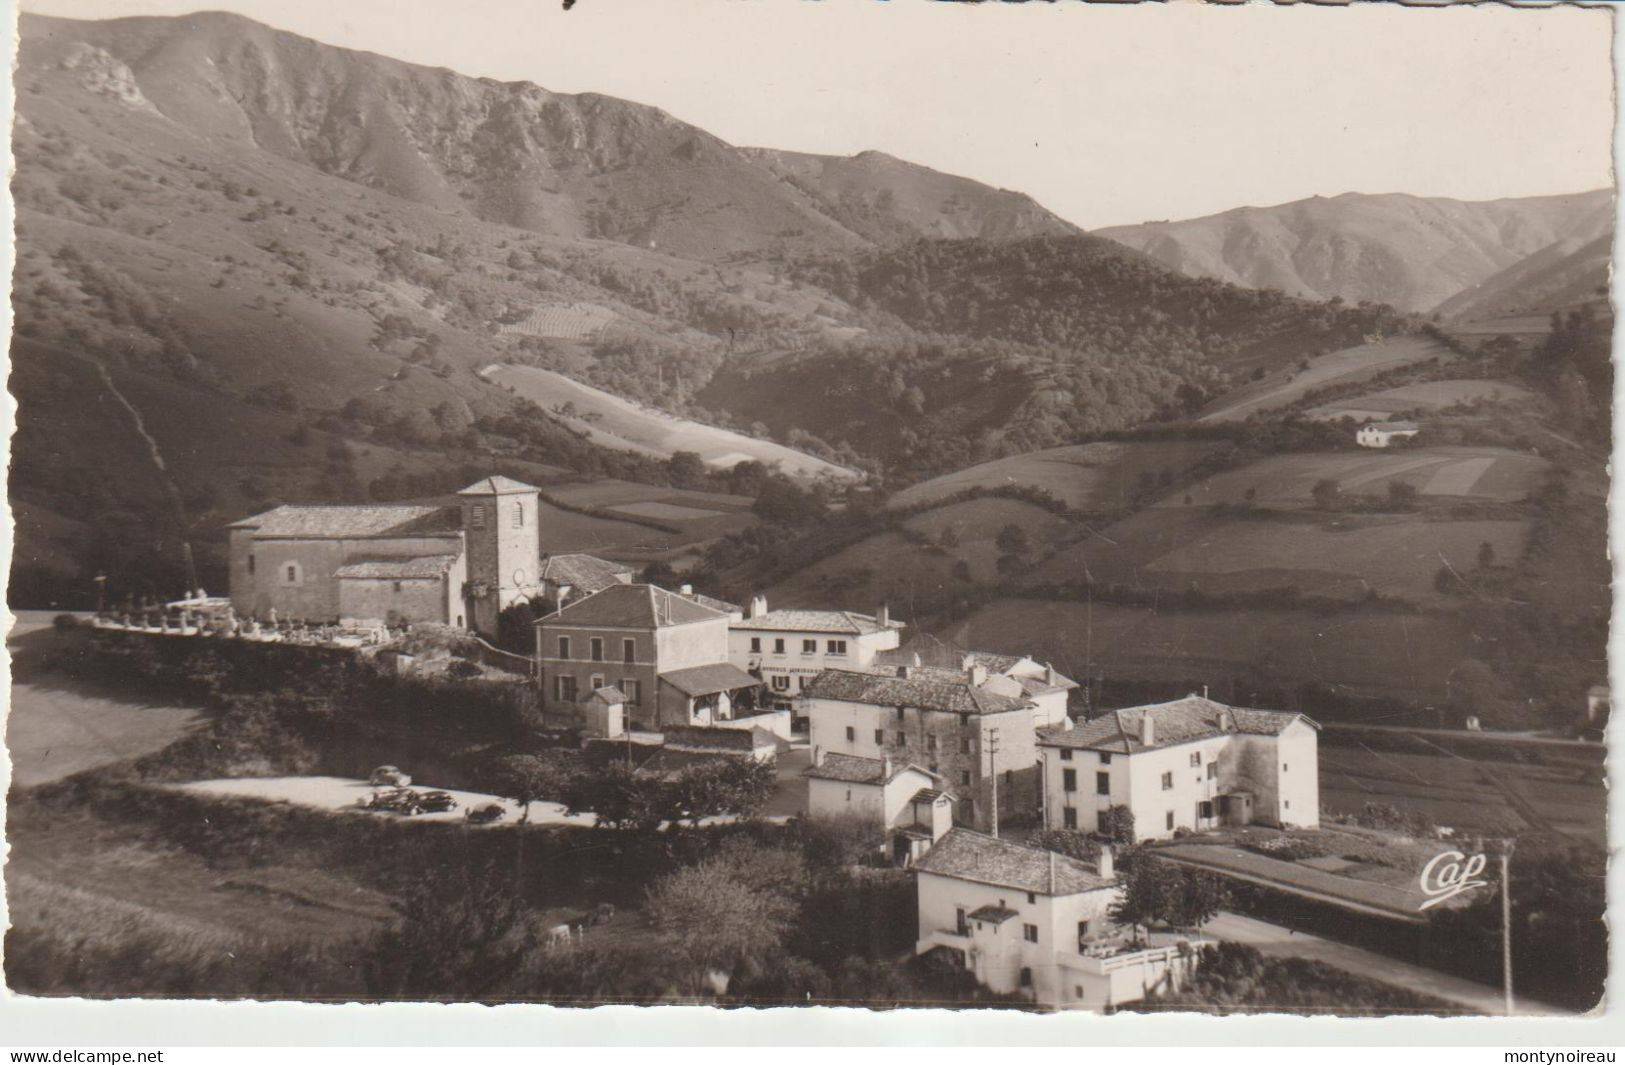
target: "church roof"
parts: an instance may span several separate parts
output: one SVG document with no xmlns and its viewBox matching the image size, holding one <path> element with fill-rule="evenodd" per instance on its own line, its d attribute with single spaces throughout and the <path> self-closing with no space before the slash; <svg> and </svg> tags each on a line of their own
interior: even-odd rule
<svg viewBox="0 0 1625 1065">
<path fill-rule="evenodd" d="M 459 496 L 476 496 L 533 493 L 540 491 L 535 487 L 498 474 L 483 478 L 458 492 Z"/>
<path fill-rule="evenodd" d="M 335 577 L 357 579 L 431 579 L 443 577 L 460 556 L 453 554 L 438 554 L 425 556 L 353 560 L 339 567 L 335 572 Z"/>
<path fill-rule="evenodd" d="M 374 504 L 370 505 L 285 505 L 232 524 L 229 528 L 253 530 L 256 538 L 293 539 L 358 539 L 433 535 L 457 532 L 460 528 L 460 516 L 450 508 L 413 504 Z"/>
</svg>

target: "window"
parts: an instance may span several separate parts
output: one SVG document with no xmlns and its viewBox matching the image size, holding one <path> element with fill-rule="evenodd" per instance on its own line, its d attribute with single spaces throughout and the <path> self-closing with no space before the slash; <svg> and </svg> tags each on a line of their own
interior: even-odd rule
<svg viewBox="0 0 1625 1065">
<path fill-rule="evenodd" d="M 750 637 L 750 651 L 753 653 L 761 653 L 761 637 Z"/>
<path fill-rule="evenodd" d="M 470 516 L 470 523 L 473 528 L 478 529 L 484 529 L 486 514 L 484 505 L 476 504 L 471 507 Z"/>
<path fill-rule="evenodd" d="M 601 674 L 593 674 L 590 678 L 590 687 L 594 692 L 605 687 L 605 677 Z"/>
<path fill-rule="evenodd" d="M 1286 773 L 1289 767 L 1287 763 L 1283 763 L 1282 768 L 1282 773 Z"/>
<path fill-rule="evenodd" d="M 849 725 L 845 730 L 846 739 L 849 743 L 855 741 L 855 729 Z"/>
<path fill-rule="evenodd" d="M 852 793 L 850 788 L 846 788 L 845 801 L 850 803 L 852 797 Z"/>
<path fill-rule="evenodd" d="M 1038 928 L 1036 924 L 1024 923 L 1023 928 L 1024 938 L 1027 942 L 1038 943 Z M 1025 978 L 1023 982 L 1024 987 L 1030 983 L 1030 970 L 1023 970 Z"/>
<path fill-rule="evenodd" d="M 1108 832 L 1108 811 L 1100 809 L 1097 813 L 1097 830 L 1103 833 Z"/>
<path fill-rule="evenodd" d="M 1067 768 L 1062 771 L 1062 781 L 1063 791 L 1068 792 L 1075 792 L 1077 789 L 1076 769 Z"/>
<path fill-rule="evenodd" d="M 969 786 L 971 782 L 971 773 L 967 770 L 961 770 L 960 775 L 960 782 L 961 786 Z"/>
<path fill-rule="evenodd" d="M 628 704 L 634 706 L 640 705 L 641 699 L 641 686 L 640 681 L 624 677 L 620 683 L 620 687 L 625 696 Z"/>
<path fill-rule="evenodd" d="M 781 638 L 776 638 L 774 641 L 774 654 L 785 654 L 785 639 Z"/>
<path fill-rule="evenodd" d="M 933 735 L 926 736 L 926 745 L 928 750 L 933 751 L 937 750 L 937 736 Z"/>
<path fill-rule="evenodd" d="M 1096 772 L 1096 795 L 1110 795 L 1111 790 L 1110 783 L 1110 774 L 1107 772 Z"/>
<path fill-rule="evenodd" d="M 817 648 L 817 643 L 816 639 L 804 639 L 802 642 L 801 654 L 806 655 L 811 655 L 816 654 Z"/>
<path fill-rule="evenodd" d="M 808 679 L 806 675 L 802 675 L 797 677 L 797 690 L 800 691 L 805 689 Z"/>
<path fill-rule="evenodd" d="M 896 720 L 900 723 L 905 720 L 905 708 L 900 706 L 896 708 Z"/>
<path fill-rule="evenodd" d="M 636 642 L 632 639 L 623 639 L 623 663 L 632 663 L 636 661 Z"/>
<path fill-rule="evenodd" d="M 572 702 L 576 700 L 577 689 L 576 678 L 572 676 L 560 675 L 555 677 L 555 696 L 558 701 Z"/>
<path fill-rule="evenodd" d="M 1162 773 L 1161 780 L 1161 790 L 1172 790 L 1173 786 L 1173 773 L 1170 771 Z"/>
<path fill-rule="evenodd" d="M 1216 779 L 1218 770 L 1218 766 L 1216 761 L 1210 761 L 1207 765 L 1207 778 L 1210 780 Z"/>
<path fill-rule="evenodd" d="M 971 739 L 968 737 L 962 737 L 960 741 L 960 753 L 965 754 L 971 753 Z"/>
<path fill-rule="evenodd" d="M 1166 828 L 1171 831 L 1174 827 L 1174 812 L 1170 810 L 1166 812 L 1165 820 Z"/>
<path fill-rule="evenodd" d="M 874 742 L 878 745 L 884 745 L 884 733 L 882 729 L 874 729 Z"/>
<path fill-rule="evenodd" d="M 1200 751 L 1192 752 L 1189 758 L 1189 763 L 1191 767 L 1200 767 L 1202 763 L 1202 759 Z"/>
<path fill-rule="evenodd" d="M 522 504 L 516 504 L 513 513 L 512 524 L 513 528 L 523 528 L 524 524 L 524 510 Z"/>
<path fill-rule="evenodd" d="M 826 645 L 827 653 L 833 656 L 844 656 L 847 652 L 847 645 L 845 640 L 828 640 Z"/>
<path fill-rule="evenodd" d="M 907 741 L 905 732 L 899 731 L 895 733 L 895 744 L 899 746 L 906 746 Z"/>
<path fill-rule="evenodd" d="M 1027 894 L 1027 900 L 1029 904 L 1036 904 L 1036 893 L 1029 891 Z"/>
<path fill-rule="evenodd" d="M 1209 800 L 1205 800 L 1198 803 L 1198 818 L 1205 820 L 1213 818 L 1213 803 Z"/>
<path fill-rule="evenodd" d="M 771 678 L 771 686 L 774 691 L 789 691 L 789 676 L 780 675 L 776 675 Z"/>
<path fill-rule="evenodd" d="M 1019 979 L 1019 983 L 1021 987 L 1032 987 L 1032 973 L 1030 968 L 1024 967 L 1020 970 Z"/>
<path fill-rule="evenodd" d="M 571 651 L 570 638 L 566 636 L 559 636 L 557 642 L 557 657 L 561 659 L 569 659 L 571 655 Z"/>
<path fill-rule="evenodd" d="M 1004 778 L 1007 785 L 1013 783 L 1013 770 L 1007 769 L 1004 774 Z"/>
<path fill-rule="evenodd" d="M 401 581 L 394 581 L 392 584 L 392 589 L 393 593 L 398 594 L 402 592 L 403 585 Z"/>
<path fill-rule="evenodd" d="M 290 585 L 296 585 L 300 583 L 300 566 L 296 563 L 289 563 L 284 566 L 283 571 L 284 583 Z"/>
<path fill-rule="evenodd" d="M 1285 800 L 1283 803 L 1283 809 L 1290 809 L 1290 800 Z"/>
<path fill-rule="evenodd" d="M 590 641 L 590 655 L 591 661 L 600 662 L 604 660 L 604 650 L 603 639 L 594 637 Z"/>
<path fill-rule="evenodd" d="M 1059 757 L 1062 761 L 1072 761 L 1072 750 L 1064 748 L 1060 750 Z"/>
<path fill-rule="evenodd" d="M 1072 807 L 1064 807 L 1062 812 L 1063 814 L 1063 827 L 1069 829 L 1077 829 L 1077 810 Z"/>
<path fill-rule="evenodd" d="M 1112 755 L 1108 752 L 1101 752 L 1099 755 L 1099 763 L 1102 765 L 1110 765 L 1112 760 Z"/>
<path fill-rule="evenodd" d="M 247 555 L 247 571 L 250 575 L 254 574 L 256 569 L 255 558 L 253 554 Z"/>
<path fill-rule="evenodd" d="M 967 935 L 969 930 L 966 912 L 964 908 L 956 908 L 956 930 L 959 935 Z"/>
</svg>

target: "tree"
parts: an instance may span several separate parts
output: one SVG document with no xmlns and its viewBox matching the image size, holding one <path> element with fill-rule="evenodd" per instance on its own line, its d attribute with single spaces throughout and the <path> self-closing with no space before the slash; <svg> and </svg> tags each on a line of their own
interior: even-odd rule
<svg viewBox="0 0 1625 1065">
<path fill-rule="evenodd" d="M 509 755 L 499 761 L 493 774 L 495 787 L 499 794 L 515 803 L 520 809 L 520 824 L 528 821 L 529 803 L 545 800 L 560 801 L 571 792 L 577 778 L 585 771 L 577 752 L 552 751 L 542 755 L 530 754 Z"/>
<path fill-rule="evenodd" d="M 707 469 L 700 455 L 695 451 L 680 450 L 673 453 L 667 463 L 669 476 L 674 487 L 691 489 L 701 487 L 706 483 Z"/>
<path fill-rule="evenodd" d="M 652 923 L 670 937 L 676 950 L 687 960 L 696 982 L 712 969 L 731 971 L 746 962 L 763 960 L 776 953 L 793 925 L 806 874 L 801 856 L 791 851 L 735 840 L 711 857 L 662 877 L 648 892 L 647 913 Z"/>
<path fill-rule="evenodd" d="M 1198 930 L 1228 902 L 1228 892 L 1224 881 L 1216 875 L 1207 871 L 1174 866 L 1169 870 L 1173 875 L 1173 882 L 1166 895 L 1169 906 L 1163 917 L 1174 927 Z"/>
<path fill-rule="evenodd" d="M 996 536 L 995 543 L 1002 554 L 1019 556 L 1027 554 L 1031 549 L 1031 538 L 1024 528 L 1011 522 L 1003 526 Z"/>
<path fill-rule="evenodd" d="M 361 966 L 368 991 L 379 997 L 417 999 L 476 999 L 494 994 L 519 972 L 535 941 L 525 920 L 526 909 L 504 873 L 492 868 L 451 870 L 428 868 L 408 887 L 399 907 L 400 921 L 376 934 L 370 941 Z"/>
<path fill-rule="evenodd" d="M 1109 841 L 1120 845 L 1131 846 L 1136 842 L 1135 821 L 1132 809 L 1127 804 L 1116 804 L 1106 810 L 1101 821 L 1101 833 Z"/>
<path fill-rule="evenodd" d="M 1329 478 L 1324 478 L 1317 481 L 1312 488 L 1311 494 L 1315 504 L 1319 509 L 1330 510 L 1335 506 L 1340 494 L 1340 489 L 1337 481 Z"/>
<path fill-rule="evenodd" d="M 749 759 L 725 758 L 685 768 L 668 786 L 670 790 L 669 804 L 696 826 L 704 817 L 729 815 L 751 817 L 773 796 L 777 783 L 777 774 L 773 765 Z"/>
<path fill-rule="evenodd" d="M 1167 864 L 1142 855 L 1125 855 L 1119 869 L 1121 893 L 1108 909 L 1108 915 L 1115 924 L 1130 926 L 1137 940 L 1141 929 L 1162 918 L 1167 907 L 1164 894 L 1165 886 L 1163 876 Z"/>
<path fill-rule="evenodd" d="M 569 813 L 594 813 L 600 826 L 638 831 L 653 831 L 672 816 L 664 783 L 656 778 L 639 774 L 631 767 L 621 762 L 610 762 L 597 771 L 580 775 L 571 780 L 564 796 L 564 803 Z"/>
</svg>

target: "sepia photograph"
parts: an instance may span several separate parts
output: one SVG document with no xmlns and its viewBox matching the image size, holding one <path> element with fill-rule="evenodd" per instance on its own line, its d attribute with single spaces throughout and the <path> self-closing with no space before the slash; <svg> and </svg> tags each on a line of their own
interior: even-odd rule
<svg viewBox="0 0 1625 1065">
<path fill-rule="evenodd" d="M 1140 1015 L 1599 1019 L 1606 1010 L 1614 192 L 1614 10 L 1592 7 L 574 0 L 208 0 L 23 0 L 14 31 L 9 511 L 10 517 L 4 982 L 13 999 L 513 1004 L 934 1010 Z"/>
</svg>

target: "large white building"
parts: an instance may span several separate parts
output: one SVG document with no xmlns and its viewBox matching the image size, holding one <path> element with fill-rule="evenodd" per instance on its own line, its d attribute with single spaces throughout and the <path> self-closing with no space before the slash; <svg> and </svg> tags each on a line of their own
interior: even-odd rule
<svg viewBox="0 0 1625 1065">
<path fill-rule="evenodd" d="M 754 596 L 741 619 L 732 622 L 730 634 L 730 660 L 739 667 L 762 677 L 770 700 L 784 708 L 825 669 L 863 669 L 871 665 L 879 652 L 898 648 L 903 623 L 892 621 L 884 605 L 874 617 L 843 610 L 768 609 L 765 596 Z"/>
<path fill-rule="evenodd" d="M 1194 695 L 1168 703 L 1108 711 L 1088 722 L 1038 733 L 1038 748 L 1042 760 L 1044 821 L 1047 827 L 1098 831 L 1109 808 L 1124 805 L 1132 812 L 1137 839 L 1167 838 L 1178 829 L 1199 830 L 1255 822 L 1285 827 L 1317 827 L 1319 823 L 1318 762 L 1318 724 L 1302 714 L 1231 707 Z"/>
<path fill-rule="evenodd" d="M 1107 849 L 1094 865 L 958 828 L 949 832 L 915 864 L 918 917 L 917 954 L 944 947 L 983 985 L 996 992 L 1020 994 L 1047 1008 L 1098 1009 L 1141 999 L 1152 988 L 1178 987 L 1193 963 L 1193 956 L 1176 945 L 1143 949 L 1124 943 L 1123 931 L 1108 914 L 1120 891 Z"/>
</svg>

